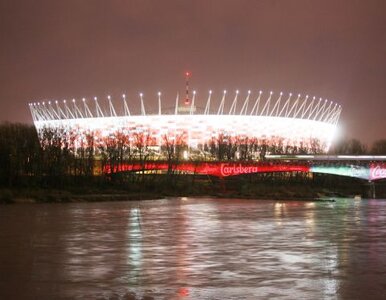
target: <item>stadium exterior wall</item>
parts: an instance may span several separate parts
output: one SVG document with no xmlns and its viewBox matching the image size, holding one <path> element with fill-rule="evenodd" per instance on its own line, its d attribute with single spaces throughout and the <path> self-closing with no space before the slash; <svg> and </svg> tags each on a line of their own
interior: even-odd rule
<svg viewBox="0 0 386 300">
<path fill-rule="evenodd" d="M 178 136 L 190 147 L 195 148 L 200 145 L 210 142 L 212 138 L 216 139 L 220 133 L 226 136 L 253 139 L 264 140 L 268 143 L 280 141 L 283 145 L 310 147 L 311 143 L 318 141 L 319 145 L 326 151 L 330 145 L 336 126 L 325 122 L 302 119 L 260 116 L 230 115 L 148 115 L 144 116 L 131 116 L 75 119 L 44 121 L 36 121 L 35 125 L 38 131 L 47 128 L 53 128 L 66 130 L 77 136 L 78 142 L 88 134 L 92 133 L 99 140 L 113 135 L 118 131 L 128 136 L 140 133 L 145 133 L 150 135 L 154 145 L 160 146 L 165 135 L 172 139 Z"/>
<path fill-rule="evenodd" d="M 74 98 L 70 101 L 50 101 L 29 103 L 32 117 L 35 125 L 41 136 L 44 130 L 56 130 L 62 134 L 64 138 L 70 138 L 75 141 L 76 147 L 82 147 L 86 138 L 93 136 L 95 144 L 102 143 L 104 139 L 112 139 L 116 136 L 125 136 L 128 141 L 133 141 L 133 137 L 142 134 L 147 136 L 151 146 L 161 146 L 167 140 L 172 141 L 177 139 L 192 149 L 196 148 L 211 142 L 222 139 L 231 143 L 238 142 L 264 145 L 262 144 L 296 147 L 314 149 L 315 145 L 323 151 L 327 151 L 330 146 L 334 136 L 342 109 L 340 105 L 326 99 L 306 96 L 279 93 L 275 100 L 273 91 L 269 93 L 264 98 L 262 90 L 252 99 L 253 93 L 249 90 L 241 106 L 237 104 L 241 95 L 237 89 L 230 103 L 226 104 L 226 97 L 230 94 L 224 91 L 220 101 L 216 101 L 218 108 L 213 102 L 211 90 L 204 109 L 196 107 L 196 94 L 194 90 L 192 99 L 187 98 L 181 105 L 177 94 L 174 108 L 170 111 L 162 109 L 161 92 L 158 93 L 158 111 L 147 114 L 143 94 L 140 92 L 140 112 L 136 114 L 131 113 L 126 98 L 126 94 L 122 94 L 122 102 L 116 107 L 124 110 L 117 113 L 110 96 L 100 104 L 95 96 L 93 102 L 89 103 L 84 97 L 79 104 Z"/>
</svg>

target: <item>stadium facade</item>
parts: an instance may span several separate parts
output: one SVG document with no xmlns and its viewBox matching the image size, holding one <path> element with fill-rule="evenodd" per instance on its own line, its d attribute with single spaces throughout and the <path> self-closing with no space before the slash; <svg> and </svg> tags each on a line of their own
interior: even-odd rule
<svg viewBox="0 0 386 300">
<path fill-rule="evenodd" d="M 181 101 L 177 95 L 173 108 L 163 109 L 161 93 L 155 98 L 156 108 L 151 113 L 147 113 L 143 93 L 139 94 L 137 102 L 141 111 L 135 114 L 131 112 L 129 102 L 124 95 L 115 101 L 109 96 L 104 100 L 99 102 L 97 98 L 66 101 L 47 101 L 28 103 L 35 126 L 41 138 L 44 130 L 55 130 L 74 142 L 76 147 L 84 147 L 87 139 L 92 135 L 94 146 L 108 139 L 113 139 L 122 136 L 130 143 L 135 144 L 133 136 L 146 135 L 149 144 L 155 149 L 160 149 L 166 141 L 178 141 L 185 144 L 190 149 L 204 149 L 203 145 L 220 138 L 227 140 L 246 140 L 253 143 L 279 144 L 283 147 L 289 146 L 310 149 L 316 145 L 323 151 L 327 151 L 335 134 L 342 109 L 340 105 L 322 98 L 280 93 L 279 94 L 248 91 L 244 93 L 237 91 L 233 93 L 222 92 L 216 97 L 211 91 L 205 96 L 201 106 L 197 104 L 198 94 L 194 91 L 191 99 L 187 98 Z"/>
</svg>

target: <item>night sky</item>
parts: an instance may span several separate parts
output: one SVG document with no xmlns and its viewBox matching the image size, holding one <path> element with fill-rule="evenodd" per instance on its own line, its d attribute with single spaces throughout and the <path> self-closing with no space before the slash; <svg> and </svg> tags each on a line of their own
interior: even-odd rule
<svg viewBox="0 0 386 300">
<path fill-rule="evenodd" d="M 192 71 L 191 87 L 197 90 L 198 100 L 205 101 L 210 88 L 218 98 L 222 90 L 258 91 L 291 92 L 326 98 L 340 103 L 344 108 L 340 121 L 341 136 L 354 137 L 368 144 L 386 136 L 386 0 L 313 1 L 309 0 L 278 1 L 238 0 L 199 1 L 59 0 L 0 0 L 0 121 L 32 123 L 27 103 L 47 99 L 66 99 L 98 96 L 101 100 L 109 94 L 117 100 L 122 93 L 127 93 L 130 107 L 138 108 L 138 93 L 143 91 L 147 107 L 156 106 L 156 92 L 163 91 L 165 106 L 174 104 L 176 91 L 184 92 L 184 70 Z"/>
</svg>

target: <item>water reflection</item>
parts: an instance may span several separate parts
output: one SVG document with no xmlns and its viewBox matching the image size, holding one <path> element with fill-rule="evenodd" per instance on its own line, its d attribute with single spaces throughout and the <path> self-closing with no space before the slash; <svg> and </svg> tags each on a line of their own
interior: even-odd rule
<svg viewBox="0 0 386 300">
<path fill-rule="evenodd" d="M 276 224 L 280 226 L 282 225 L 282 220 L 285 216 L 286 208 L 286 203 L 276 202 L 274 205 L 274 213 Z"/>
<path fill-rule="evenodd" d="M 381 298 L 386 291 L 383 281 L 386 271 L 386 201 L 341 199 L 336 202 L 264 201 L 229 199 L 200 199 L 186 198 L 158 201 L 21 206 L 0 207 L 0 267 L 0 299 L 30 298 L 37 299 L 77 298 L 108 299 L 202 299 L 308 298 L 364 298 L 371 289 L 372 298 Z"/>
<path fill-rule="evenodd" d="M 128 229 L 128 237 L 127 242 L 128 256 L 127 254 L 128 259 L 127 263 L 130 267 L 129 269 L 129 273 L 127 277 L 129 284 L 133 284 L 138 283 L 141 272 L 142 254 L 142 239 L 141 224 L 140 209 L 136 207 L 130 209 L 130 214 L 128 220 L 129 220 Z"/>
</svg>

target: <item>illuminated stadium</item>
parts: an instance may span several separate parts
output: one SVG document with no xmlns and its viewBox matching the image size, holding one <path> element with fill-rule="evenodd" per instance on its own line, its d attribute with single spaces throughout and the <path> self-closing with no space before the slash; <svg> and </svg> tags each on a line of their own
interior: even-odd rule
<svg viewBox="0 0 386 300">
<path fill-rule="evenodd" d="M 231 93 L 226 91 L 215 93 L 211 91 L 202 96 L 193 91 L 191 97 L 187 86 L 186 95 L 182 100 L 177 93 L 172 107 L 163 107 L 161 93 L 156 94 L 151 104 L 154 110 L 147 109 L 143 94 L 139 93 L 136 100 L 128 102 L 126 94 L 114 99 L 109 96 L 103 101 L 97 98 L 65 101 L 47 101 L 28 103 L 35 126 L 41 137 L 44 130 L 55 130 L 63 135 L 64 139 L 71 139 L 77 149 L 83 147 L 88 143 L 90 147 L 89 137 L 92 136 L 92 146 L 96 148 L 99 143 L 106 143 L 106 139 L 117 139 L 121 137 L 135 148 L 135 136 L 146 136 L 147 142 L 157 153 L 166 142 L 185 144 L 188 150 L 205 152 L 205 146 L 221 139 L 226 142 L 243 142 L 255 144 L 280 145 L 280 147 L 301 147 L 308 150 L 317 147 L 323 152 L 327 151 L 334 136 L 342 109 L 340 105 L 325 99 L 299 95 L 257 91 L 238 92 L 238 90 Z M 135 107 L 140 108 L 138 113 L 133 113 Z"/>
</svg>

